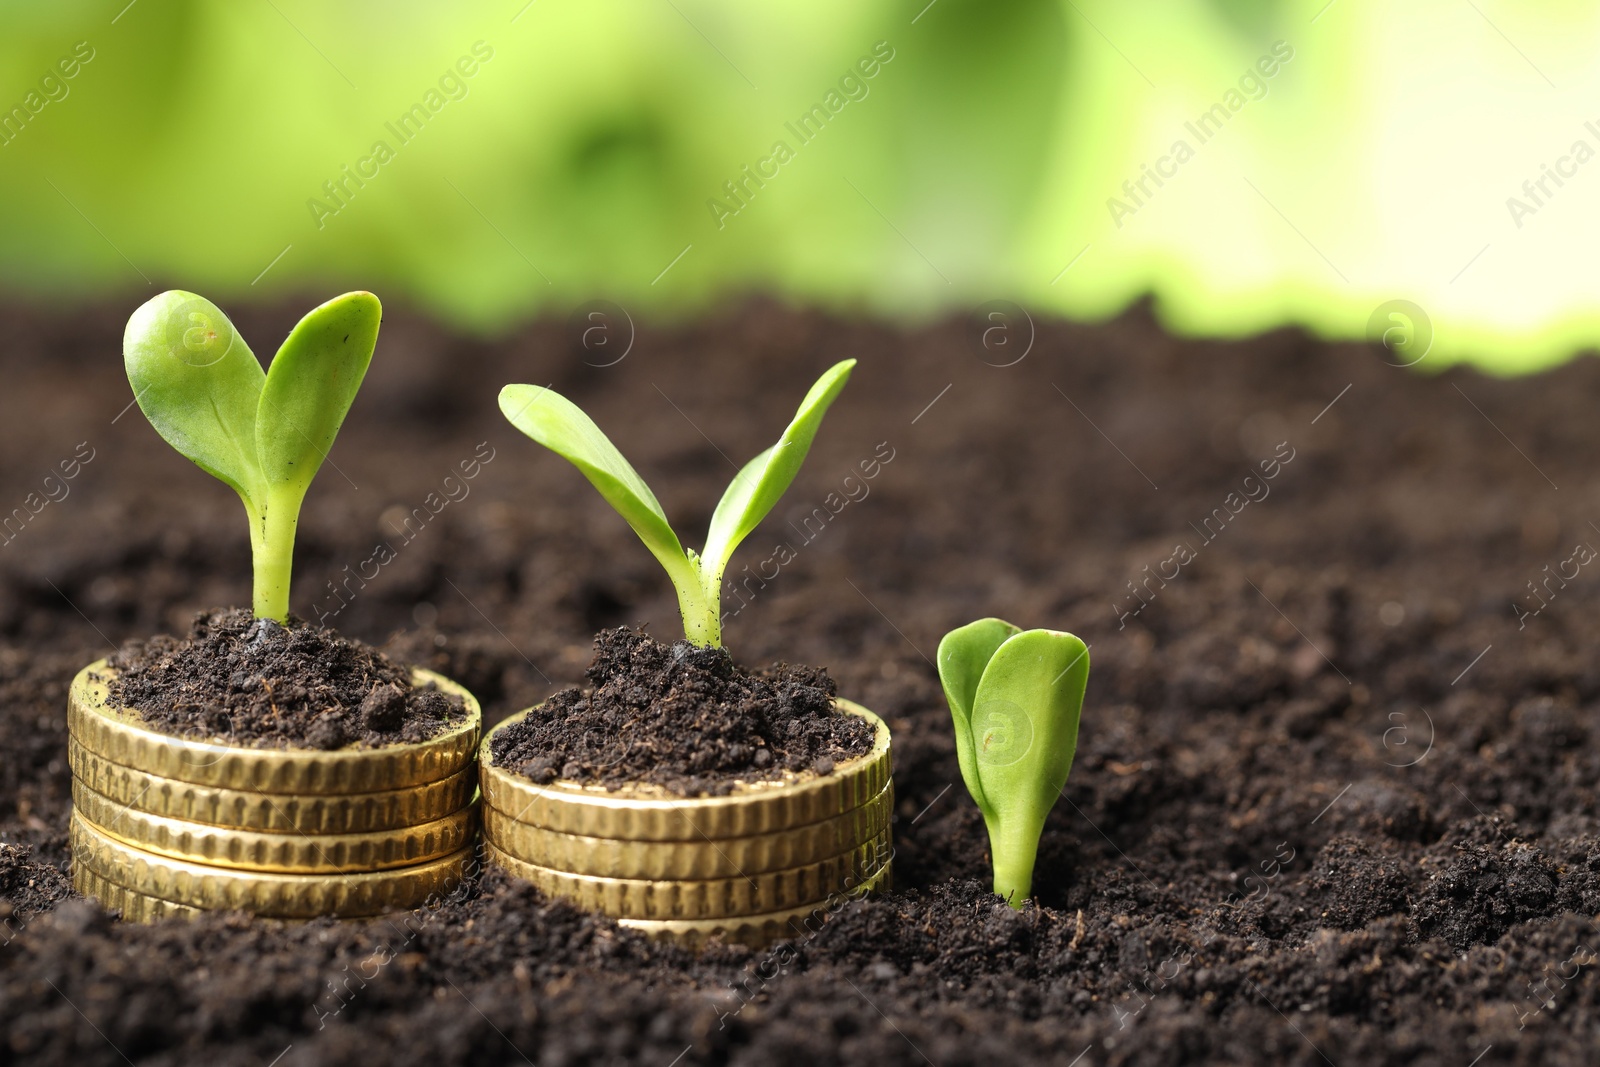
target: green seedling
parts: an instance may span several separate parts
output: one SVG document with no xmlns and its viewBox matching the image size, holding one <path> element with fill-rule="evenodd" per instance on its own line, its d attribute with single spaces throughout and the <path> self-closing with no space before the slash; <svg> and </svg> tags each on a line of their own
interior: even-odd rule
<svg viewBox="0 0 1600 1067">
<path fill-rule="evenodd" d="M 714 511 L 703 553 L 686 550 L 672 529 L 656 496 L 596 424 L 575 404 L 547 388 L 516 384 L 504 386 L 499 398 L 501 410 L 517 429 L 574 464 L 627 522 L 668 573 L 677 593 L 687 640 L 700 647 L 717 647 L 721 641 L 720 587 L 725 568 L 735 548 L 771 510 L 794 479 L 814 439 L 825 412 L 843 388 L 856 361 L 848 359 L 830 368 L 811 388 L 778 442 L 752 459 L 738 472 Z"/>
<path fill-rule="evenodd" d="M 953 716 L 959 766 L 966 787 L 984 815 L 994 870 L 994 891 L 1019 910 L 1030 895 L 1039 839 L 1048 815 L 1065 786 L 1076 749 L 1080 715 L 1089 669 L 1088 648 L 1071 633 L 1038 629 L 1025 631 L 998 618 L 985 618 L 953 630 L 941 640 L 937 654 L 940 677 Z"/>
<path fill-rule="evenodd" d="M 161 436 L 187 458 L 237 491 L 249 516 L 254 578 L 253 612 L 258 617 L 287 622 L 294 536 L 304 495 L 331 447 L 369 365 L 381 319 L 380 301 L 368 292 L 347 293 L 314 309 L 295 326 L 266 371 L 228 319 L 211 301 L 188 292 L 168 290 L 136 309 L 125 330 L 124 353 L 127 373 L 140 408 Z"/>
</svg>

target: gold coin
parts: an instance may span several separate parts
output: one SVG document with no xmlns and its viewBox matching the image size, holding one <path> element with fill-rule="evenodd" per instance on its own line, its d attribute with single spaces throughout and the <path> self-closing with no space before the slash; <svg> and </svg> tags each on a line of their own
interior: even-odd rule
<svg viewBox="0 0 1600 1067">
<path fill-rule="evenodd" d="M 114 802 L 75 780 L 72 789 L 74 807 L 90 823 L 141 849 L 174 858 L 235 870 L 305 874 L 322 873 L 357 873 L 421 864 L 455 852 L 468 845 L 474 832 L 474 807 L 464 807 L 444 818 L 419 826 L 376 833 L 313 835 L 294 832 L 275 833 L 223 828 L 153 815 Z"/>
<path fill-rule="evenodd" d="M 803 866 L 846 852 L 882 833 L 888 826 L 894 798 L 891 782 L 870 802 L 833 818 L 782 831 L 747 837 L 664 842 L 623 840 L 560 833 L 520 822 L 486 804 L 482 810 L 485 838 L 504 853 L 528 863 L 573 874 L 628 879 L 667 880 L 699 880 L 758 874 Z"/>
<path fill-rule="evenodd" d="M 70 819 L 70 839 L 75 864 L 83 865 L 106 880 L 143 895 L 204 910 L 239 910 L 271 918 L 361 917 L 414 908 L 448 892 L 460 879 L 473 850 L 469 847 L 438 860 L 392 871 L 335 875 L 277 874 L 237 871 L 160 856 L 129 843 L 85 820 L 76 810 Z"/>
<path fill-rule="evenodd" d="M 542 786 L 516 773 L 495 766 L 490 750 L 491 730 L 480 747 L 479 762 L 484 803 L 518 821 L 561 833 L 635 841 L 689 841 L 756 836 L 835 818 L 875 799 L 889 781 L 891 752 L 889 729 L 876 715 L 854 703 L 839 698 L 838 709 L 867 719 L 876 729 L 875 745 L 868 754 L 840 763 L 827 776 L 808 771 L 777 781 L 739 782 L 728 796 L 682 798 L 656 786 L 638 785 L 614 791 L 561 780 Z M 527 714 L 522 711 L 495 727 L 495 731 Z"/>
<path fill-rule="evenodd" d="M 107 681 L 116 673 L 103 659 L 81 670 L 69 690 L 69 732 L 83 747 L 112 762 L 148 774 L 205 786 L 279 794 L 333 794 L 387 791 L 441 780 L 469 765 L 480 735 L 481 715 L 477 701 L 462 686 L 422 668 L 413 670 L 414 685 L 436 684 L 440 690 L 463 698 L 468 715 L 429 741 L 372 748 L 348 747 L 332 751 L 297 749 L 258 749 L 224 743 L 193 740 L 164 734 L 144 724 L 135 711 L 107 705 Z"/>
<path fill-rule="evenodd" d="M 827 920 L 827 912 L 851 899 L 877 892 L 888 892 L 892 886 L 892 867 L 886 862 L 876 873 L 823 901 L 795 909 L 759 915 L 697 920 L 687 919 L 657 920 L 622 918 L 617 923 L 656 939 L 698 950 L 714 937 L 726 943 L 738 943 L 757 950 L 783 939 L 804 940 L 815 934 Z"/>
<path fill-rule="evenodd" d="M 548 895 L 570 899 L 579 906 L 617 918 L 665 919 L 714 919 L 779 911 L 819 902 L 879 870 L 890 851 L 888 831 L 848 852 L 817 862 L 788 870 L 716 879 L 675 881 L 603 878 L 564 872 L 521 861 L 490 844 L 489 858 L 515 876 L 533 883 Z"/>
<path fill-rule="evenodd" d="M 196 785 L 129 769 L 92 753 L 68 737 L 68 762 L 75 780 L 117 804 L 154 815 L 223 827 L 270 832 L 295 832 L 315 834 L 371 833 L 405 828 L 435 821 L 466 806 L 477 790 L 477 768 L 469 766 L 444 779 L 424 785 L 380 792 L 326 795 L 273 794 Z"/>
<path fill-rule="evenodd" d="M 192 917 L 201 913 L 197 909 L 175 904 L 128 890 L 107 880 L 83 864 L 73 864 L 73 887 L 80 895 L 94 899 L 109 910 L 119 911 L 125 922 L 147 923 L 173 917 Z"/>
</svg>

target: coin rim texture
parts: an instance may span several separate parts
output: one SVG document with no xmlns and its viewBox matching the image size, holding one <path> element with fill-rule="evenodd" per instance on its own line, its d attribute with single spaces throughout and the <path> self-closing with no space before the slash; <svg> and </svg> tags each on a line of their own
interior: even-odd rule
<svg viewBox="0 0 1600 1067">
<path fill-rule="evenodd" d="M 435 861 L 394 870 L 340 875 L 283 874 L 237 871 L 160 856 L 129 843 L 85 820 L 80 812 L 74 811 L 68 828 L 74 863 L 82 864 L 109 881 L 140 894 L 204 910 L 238 910 L 273 918 L 305 919 L 326 916 L 352 919 L 411 909 L 456 886 L 474 849 L 470 846 Z"/>
<path fill-rule="evenodd" d="M 84 864 L 73 864 L 72 879 L 74 890 L 81 895 L 95 900 L 105 909 L 120 912 L 123 921 L 134 923 L 150 923 L 169 918 L 191 918 L 201 914 L 200 909 L 174 903 L 126 889 L 109 880 Z"/>
<path fill-rule="evenodd" d="M 514 714 L 486 733 L 478 755 L 484 803 L 521 822 L 561 833 L 636 841 L 697 841 L 744 837 L 783 831 L 836 817 L 875 799 L 891 778 L 891 741 L 888 727 L 876 714 L 842 697 L 834 702 L 839 710 L 862 717 L 875 726 L 874 746 L 869 753 L 840 763 L 826 776 L 809 770 L 771 781 L 735 781 L 731 794 L 708 797 L 679 797 L 656 785 L 634 784 L 616 790 L 561 779 L 544 786 L 494 764 L 490 746 L 494 733 L 527 715 L 527 710 Z"/>
<path fill-rule="evenodd" d="M 893 804 L 893 785 L 890 781 L 871 801 L 834 817 L 798 827 L 746 837 L 684 841 L 637 841 L 562 833 L 524 823 L 488 805 L 482 807 L 484 838 L 509 856 L 542 867 L 573 874 L 625 879 L 670 880 L 699 880 L 759 874 L 807 865 L 849 850 L 880 835 L 889 825 Z"/>
<path fill-rule="evenodd" d="M 254 790 L 233 790 L 179 781 L 128 768 L 95 754 L 68 737 L 68 762 L 74 779 L 117 804 L 150 814 L 229 829 L 312 834 L 372 833 L 402 829 L 437 820 L 469 804 L 477 792 L 476 766 L 468 766 L 444 779 L 402 789 L 350 794 L 269 794 Z"/>
<path fill-rule="evenodd" d="M 413 668 L 413 685 L 435 683 L 441 691 L 462 697 L 467 711 L 465 718 L 427 741 L 370 748 L 349 747 L 330 751 L 299 748 L 263 749 L 177 737 L 157 731 L 142 723 L 135 711 L 107 705 L 107 682 L 115 672 L 103 658 L 80 670 L 68 693 L 68 731 L 84 748 L 114 763 L 159 777 L 206 786 L 274 794 L 336 794 L 387 791 L 438 781 L 466 767 L 471 761 L 480 736 L 481 710 L 476 698 L 456 682 L 423 668 Z"/>
<path fill-rule="evenodd" d="M 875 838 L 842 853 L 811 864 L 780 871 L 703 880 L 658 880 L 603 878 L 560 871 L 519 860 L 490 843 L 489 858 L 517 877 L 532 883 L 548 896 L 564 898 L 583 908 L 616 918 L 663 919 L 714 919 L 784 911 L 822 902 L 875 873 L 889 847 L 889 833 L 887 828 Z"/>
<path fill-rule="evenodd" d="M 654 939 L 697 951 L 718 935 L 723 943 L 740 944 L 752 949 L 762 949 L 779 940 L 798 939 L 816 932 L 805 929 L 804 922 L 819 912 L 826 918 L 827 911 L 851 900 L 893 889 L 892 855 L 880 870 L 846 892 L 800 908 L 761 915 L 695 920 L 690 919 L 656 920 L 624 918 L 617 920 L 619 926 L 636 931 Z"/>
<path fill-rule="evenodd" d="M 72 785 L 73 806 L 87 822 L 143 850 L 181 860 L 233 870 L 299 874 L 349 874 L 419 865 L 454 853 L 471 842 L 476 829 L 475 808 L 469 805 L 427 824 L 374 833 L 332 834 L 276 833 L 224 828 L 145 813 L 117 803 L 75 779 Z"/>
</svg>

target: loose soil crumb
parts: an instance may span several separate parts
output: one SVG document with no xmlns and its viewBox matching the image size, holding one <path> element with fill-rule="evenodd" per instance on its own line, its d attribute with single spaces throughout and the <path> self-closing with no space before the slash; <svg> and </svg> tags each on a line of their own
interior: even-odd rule
<svg viewBox="0 0 1600 1067">
<path fill-rule="evenodd" d="M 497 731 L 490 745 L 496 763 L 543 784 L 559 778 L 616 787 L 648 781 L 683 796 L 727 794 L 738 780 L 770 780 L 801 771 L 830 774 L 838 762 L 866 754 L 873 745 L 874 729 L 866 720 L 834 710 L 835 683 L 822 668 L 778 664 L 756 673 L 738 666 L 724 648 L 698 648 L 683 640 L 668 646 L 639 631 L 621 627 L 596 634 L 594 659 L 586 672 L 594 690 L 563 689 L 516 723 Z"/>
<path fill-rule="evenodd" d="M 10 940 L 11 932 L 25 923 L 35 914 L 50 910 L 71 894 L 70 884 L 65 874 L 53 864 L 35 859 L 31 846 L 0 842 L 0 947 Z"/>
<path fill-rule="evenodd" d="M 165 635 L 127 643 L 108 661 L 118 672 L 108 685 L 110 703 L 137 711 L 146 724 L 176 736 L 215 739 L 256 748 L 297 747 L 330 750 L 356 743 L 369 747 L 425 741 L 466 714 L 460 697 L 428 687 L 413 687 L 408 669 L 394 663 L 368 645 L 292 618 L 288 627 L 241 609 L 197 613 L 184 640 Z"/>
</svg>

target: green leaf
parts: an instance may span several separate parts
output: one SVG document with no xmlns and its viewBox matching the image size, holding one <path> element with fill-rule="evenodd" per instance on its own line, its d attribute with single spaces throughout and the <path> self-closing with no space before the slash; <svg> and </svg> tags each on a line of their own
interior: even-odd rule
<svg viewBox="0 0 1600 1067">
<path fill-rule="evenodd" d="M 500 408 L 508 420 L 527 436 L 567 459 L 582 472 L 608 502 L 624 518 L 647 547 L 665 567 L 683 597 L 683 581 L 694 581 L 688 558 L 653 492 L 594 422 L 573 403 L 548 388 L 515 384 L 504 386 L 499 397 Z"/>
<path fill-rule="evenodd" d="M 820 427 L 823 416 L 846 383 L 856 362 L 853 358 L 834 365 L 811 387 L 788 427 L 775 445 L 764 451 L 743 467 L 729 486 L 713 514 L 701 563 L 702 579 L 709 591 L 715 593 L 732 552 L 772 509 L 795 478 Z"/>
<path fill-rule="evenodd" d="M 303 317 L 281 346 L 266 375 L 255 420 L 255 444 L 261 468 L 270 490 L 294 493 L 296 507 L 329 452 L 370 364 L 381 320 L 381 304 L 370 292 L 351 292 L 326 302 Z"/>
<path fill-rule="evenodd" d="M 981 678 L 993 655 L 1007 639 L 1021 632 L 1020 628 L 1000 619 L 991 617 L 975 621 L 949 632 L 940 642 L 936 656 L 940 678 L 953 716 L 959 766 L 967 789 L 982 810 L 989 811 L 979 776 L 970 726 L 972 712 Z"/>
<path fill-rule="evenodd" d="M 970 736 L 985 804 L 996 877 L 996 891 L 1018 905 L 1029 894 L 1038 841 L 1048 815 L 1064 787 L 1075 754 L 1081 708 L 1089 670 L 1088 648 L 1074 634 L 1032 629 L 1010 637 L 1000 645 L 985 668 L 976 692 L 970 723 Z"/>
<path fill-rule="evenodd" d="M 130 318 L 124 336 L 125 367 L 138 404 L 154 428 L 180 453 L 237 491 L 250 508 L 261 507 L 265 486 L 256 450 L 256 413 L 266 377 L 258 360 L 221 310 L 209 300 L 189 292 L 175 290 L 162 293 L 141 305 Z"/>
</svg>

